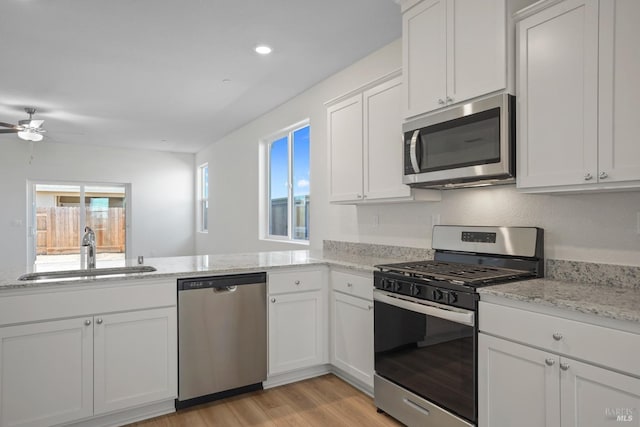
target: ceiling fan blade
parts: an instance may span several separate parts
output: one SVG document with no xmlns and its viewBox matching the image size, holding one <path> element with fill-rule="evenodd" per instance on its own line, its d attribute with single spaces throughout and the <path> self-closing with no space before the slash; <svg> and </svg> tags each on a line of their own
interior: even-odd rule
<svg viewBox="0 0 640 427">
<path fill-rule="evenodd" d="M 31 120 L 29 126 L 32 128 L 39 128 L 44 122 L 44 120 Z"/>
<path fill-rule="evenodd" d="M 17 126 L 16 125 L 2 122 L 0 122 L 0 126 L 4 127 L 13 128 L 17 128 Z"/>
<path fill-rule="evenodd" d="M 17 129 L 0 129 L 0 134 L 13 133 L 17 133 L 20 131 Z"/>
</svg>

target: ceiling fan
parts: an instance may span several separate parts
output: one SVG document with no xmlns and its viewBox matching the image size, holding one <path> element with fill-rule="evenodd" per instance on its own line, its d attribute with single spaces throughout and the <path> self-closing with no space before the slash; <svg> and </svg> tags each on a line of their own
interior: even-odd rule
<svg viewBox="0 0 640 427">
<path fill-rule="evenodd" d="M 18 137 L 27 141 L 41 141 L 46 130 L 40 128 L 45 120 L 34 120 L 32 117 L 36 110 L 36 108 L 30 107 L 23 108 L 28 115 L 29 113 L 29 118 L 24 120 L 20 120 L 17 125 L 7 124 L 9 123 L 0 122 L 0 127 L 5 127 L 10 129 L 0 129 L 0 134 L 9 133 L 17 133 Z"/>
</svg>

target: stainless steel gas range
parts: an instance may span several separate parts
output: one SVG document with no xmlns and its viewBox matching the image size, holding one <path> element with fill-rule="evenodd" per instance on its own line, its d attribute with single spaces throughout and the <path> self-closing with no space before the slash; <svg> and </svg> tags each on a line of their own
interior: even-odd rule
<svg viewBox="0 0 640 427">
<path fill-rule="evenodd" d="M 374 393 L 376 407 L 409 426 L 434 427 L 476 426 L 477 417 L 477 377 L 478 287 L 543 276 L 544 263 L 543 248 L 543 229 L 534 227 L 434 226 L 432 245 L 435 250 L 434 260 L 376 266 L 379 270 L 374 273 L 374 332 L 375 364 Z"/>
</svg>

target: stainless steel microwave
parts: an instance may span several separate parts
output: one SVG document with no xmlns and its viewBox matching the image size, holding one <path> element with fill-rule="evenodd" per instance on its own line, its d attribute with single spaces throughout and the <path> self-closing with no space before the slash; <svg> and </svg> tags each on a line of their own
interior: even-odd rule
<svg viewBox="0 0 640 427">
<path fill-rule="evenodd" d="M 502 94 L 469 103 L 407 122 L 403 125 L 404 141 L 404 173 L 403 182 L 411 186 L 431 188 L 451 188 L 511 183 L 515 182 L 515 97 L 508 94 Z"/>
</svg>

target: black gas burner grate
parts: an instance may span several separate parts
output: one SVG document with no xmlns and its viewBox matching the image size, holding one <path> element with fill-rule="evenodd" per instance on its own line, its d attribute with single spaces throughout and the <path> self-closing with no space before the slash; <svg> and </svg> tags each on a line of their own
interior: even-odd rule
<svg viewBox="0 0 640 427">
<path fill-rule="evenodd" d="M 489 266 L 457 263 L 438 261 L 419 261 L 415 262 L 381 265 L 377 266 L 384 272 L 400 273 L 410 277 L 422 278 L 438 280 L 447 280 L 456 283 L 463 283 L 468 285 L 494 283 L 514 278 L 530 276 L 531 272 Z"/>
</svg>

